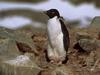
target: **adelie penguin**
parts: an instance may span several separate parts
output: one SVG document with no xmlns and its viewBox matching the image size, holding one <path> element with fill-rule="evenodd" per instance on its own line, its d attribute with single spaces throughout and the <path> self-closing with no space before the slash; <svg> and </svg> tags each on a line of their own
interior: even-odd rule
<svg viewBox="0 0 100 75">
<path fill-rule="evenodd" d="M 69 40 L 69 34 L 67 29 L 63 21 L 62 20 L 60 15 L 57 9 L 52 9 L 48 10 L 44 12 L 49 18 L 47 27 L 48 39 L 49 44 L 48 42 L 47 56 L 49 59 L 51 63 L 58 63 L 59 64 L 66 63 L 68 58 L 67 57 L 67 53 L 70 41 Z"/>
</svg>

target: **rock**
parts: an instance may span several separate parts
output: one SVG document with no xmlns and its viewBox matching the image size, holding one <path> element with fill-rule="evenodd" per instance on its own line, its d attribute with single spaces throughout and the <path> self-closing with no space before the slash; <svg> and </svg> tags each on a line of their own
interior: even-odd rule
<svg viewBox="0 0 100 75">
<path fill-rule="evenodd" d="M 56 75 L 74 75 L 74 73 L 71 69 L 70 67 L 65 66 L 61 66 L 57 68 L 56 67 L 55 73 L 56 71 Z"/>
<path fill-rule="evenodd" d="M 37 64 L 35 62 L 35 57 L 36 59 L 35 54 L 37 54 L 38 53 L 35 46 L 33 41 L 30 36 L 26 36 L 28 35 L 21 33 L 23 32 L 18 32 L 14 30 L 11 30 L 6 28 L 0 27 L 0 75 L 36 75 L 40 72 L 41 68 L 37 66 Z M 21 50 L 26 51 L 28 52 L 23 53 L 25 55 L 20 55 L 22 54 L 21 51 Z M 29 52 L 31 50 L 32 53 Z"/>
<path fill-rule="evenodd" d="M 80 46 L 83 50 L 87 52 L 92 52 L 90 51 L 96 50 L 97 46 L 95 38 L 94 40 L 88 39 L 81 39 L 78 41 Z"/>
<path fill-rule="evenodd" d="M 32 39 L 30 38 L 32 37 L 26 36 L 26 34 L 19 32 L 15 32 L 14 35 L 16 37 L 14 37 L 17 42 L 23 43 L 29 46 L 34 53 L 37 54 L 38 54 L 38 53 Z M 20 36 L 20 37 L 19 38 L 19 36 Z"/>
<path fill-rule="evenodd" d="M 17 46 L 17 45 L 16 41 L 22 43 L 23 43 L 30 47 L 33 52 L 34 50 L 34 53 L 38 53 L 36 50 L 35 46 L 32 40 L 29 36 L 27 36 L 24 34 L 20 32 L 16 32 L 16 31 L 1 27 L 0 28 L 0 54 L 8 56 L 11 55 L 13 58 L 14 54 L 16 57 L 17 53 L 19 55 L 20 54 L 19 49 Z M 23 46 L 24 46 L 24 45 L 23 44 Z"/>
<path fill-rule="evenodd" d="M 20 53 L 16 45 L 16 44 L 15 40 L 13 40 L 9 38 L 1 39 L 0 37 L 0 59 L 3 59 L 4 61 L 4 58 L 5 57 L 9 58 L 12 58 L 17 56 L 21 54 Z M 3 56 L 5 56 L 3 58 L 2 56 Z"/>
<path fill-rule="evenodd" d="M 25 43 L 19 42 L 16 41 L 16 44 L 20 52 L 24 53 L 28 52 L 31 53 L 35 53 L 30 46 Z"/>
<path fill-rule="evenodd" d="M 80 52 L 84 52 L 83 48 L 80 46 L 79 42 L 78 42 L 74 44 L 73 48 L 79 51 Z"/>
<path fill-rule="evenodd" d="M 24 55 L 19 55 L 21 56 L 18 56 L 14 59 L 10 60 L 2 61 L 0 65 L 1 65 L 0 68 L 0 75 L 37 75 L 41 70 L 41 68 L 37 66 L 34 62 L 32 62 L 28 56 Z"/>
<path fill-rule="evenodd" d="M 100 16 L 98 17 L 96 17 L 92 20 L 91 27 L 94 27 L 100 30 Z"/>
<path fill-rule="evenodd" d="M 82 32 L 77 32 L 76 35 L 76 39 L 77 41 L 81 39 L 93 39 L 90 34 Z"/>
<path fill-rule="evenodd" d="M 52 67 L 52 68 L 41 71 L 38 75 L 74 75 L 74 71 L 71 70 L 73 69 L 67 66 L 62 66 L 64 65 L 60 66 L 56 67 L 58 66 L 54 67 Z"/>
<path fill-rule="evenodd" d="M 28 36 L 22 32 L 11 30 L 4 28 L 0 28 L 0 51 L 1 49 L 0 54 L 1 52 L 0 59 L 1 57 L 0 62 L 1 60 L 0 65 L 0 75 L 77 75 L 74 72 L 73 68 L 68 66 L 70 66 L 69 64 L 64 65 L 63 63 L 63 65 L 51 64 L 47 62 L 45 58 L 45 54 L 44 51 L 46 50 L 42 51 L 38 51 L 40 52 L 40 55 L 36 56 L 35 53 L 35 52 L 38 53 L 36 49 L 36 46 L 35 45 L 37 45 L 37 47 L 41 47 L 40 49 L 46 49 L 44 48 L 46 47 L 42 47 L 40 46 L 44 45 L 42 44 L 48 40 L 45 38 L 41 39 L 42 35 L 41 37 L 36 36 L 34 37 L 33 35 L 33 39 L 35 40 L 32 40 L 30 36 Z M 22 51 L 26 51 L 28 52 L 23 53 L 23 55 L 21 53 L 21 49 Z M 35 41 L 37 43 L 34 45 Z M 33 51 L 31 52 L 33 53 L 27 51 L 31 51 L 30 50 Z M 40 45 L 37 44 L 41 43 L 40 44 Z"/>
<path fill-rule="evenodd" d="M 97 47 L 100 48 L 100 40 L 96 40 Z"/>
<path fill-rule="evenodd" d="M 77 49 L 81 51 L 85 51 L 88 52 L 98 49 L 96 48 L 100 48 L 100 43 L 99 39 L 97 39 L 93 38 L 90 34 L 82 32 L 77 32 L 76 34 L 76 38 L 77 42 L 74 46 L 74 47 L 72 48 Z M 99 35 L 99 34 L 98 33 L 98 35 Z"/>
</svg>

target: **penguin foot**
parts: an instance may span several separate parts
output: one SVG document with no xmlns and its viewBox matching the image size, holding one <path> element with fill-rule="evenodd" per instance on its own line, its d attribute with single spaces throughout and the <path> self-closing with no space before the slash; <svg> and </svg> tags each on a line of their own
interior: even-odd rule
<svg viewBox="0 0 100 75">
<path fill-rule="evenodd" d="M 51 64 L 56 62 L 53 60 L 50 61 Z"/>
</svg>

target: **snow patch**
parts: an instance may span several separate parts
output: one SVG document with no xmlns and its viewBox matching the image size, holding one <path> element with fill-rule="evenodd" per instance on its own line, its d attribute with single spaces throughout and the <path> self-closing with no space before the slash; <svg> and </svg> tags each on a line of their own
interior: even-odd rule
<svg viewBox="0 0 100 75">
<path fill-rule="evenodd" d="M 19 55 L 21 56 L 17 56 L 15 59 L 6 61 L 6 63 L 8 63 L 12 65 L 14 65 L 21 66 L 26 65 L 31 61 L 29 57 L 24 55 Z"/>
<path fill-rule="evenodd" d="M 21 27 L 25 25 L 33 23 L 32 22 L 32 20 L 28 18 L 20 16 L 11 16 L 1 19 L 0 20 L 0 26 L 7 27 L 8 28 L 12 28 L 10 29 Z"/>
</svg>

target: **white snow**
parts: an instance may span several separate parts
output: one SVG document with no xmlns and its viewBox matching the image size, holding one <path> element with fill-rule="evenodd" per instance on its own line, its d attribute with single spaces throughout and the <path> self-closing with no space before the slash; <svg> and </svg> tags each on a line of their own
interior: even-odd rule
<svg viewBox="0 0 100 75">
<path fill-rule="evenodd" d="M 59 10 L 61 14 L 65 19 L 74 20 L 81 20 L 82 25 L 87 24 L 91 23 L 89 22 L 91 21 L 85 21 L 86 19 L 86 17 L 94 18 L 96 16 L 100 16 L 100 9 L 98 9 L 94 6 L 95 5 L 91 3 L 89 4 L 90 3 L 85 3 L 78 6 L 76 6 L 67 1 L 57 0 L 51 0 L 44 2 L 35 4 L 29 3 L 21 3 L 7 2 L 0 2 L 0 11 L 12 9 L 26 9 L 37 10 L 41 11 L 39 10 L 44 10 L 42 11 L 47 10 L 53 8 L 55 8 Z M 27 23 L 31 22 L 29 21 L 30 20 L 26 21 L 26 18 L 24 21 L 26 22 L 20 21 L 18 22 L 23 22 L 22 25 L 23 23 Z M 16 26 L 11 26 L 11 27 L 15 27 Z M 18 25 L 17 26 L 19 26 L 21 24 Z M 14 20 L 13 22 L 15 22 Z"/>
<path fill-rule="evenodd" d="M 6 27 L 9 28 L 14 29 L 27 25 L 32 25 L 33 27 L 40 28 L 38 27 L 43 28 L 42 25 L 43 27 L 43 24 L 35 21 L 33 21 L 30 19 L 26 17 L 20 16 L 7 16 L 9 17 L 1 18 L 0 21 L 0 26 Z"/>
<path fill-rule="evenodd" d="M 58 9 L 61 13 L 61 15 L 66 17 L 67 18 L 71 19 L 71 20 L 83 18 L 87 16 L 88 17 L 92 17 L 92 18 L 96 16 L 100 16 L 100 9 L 96 9 L 94 5 L 92 3 L 90 4 L 86 4 L 86 3 L 79 6 L 75 6 L 68 2 L 69 1 L 64 2 L 66 1 L 56 0 L 49 0 L 49 1 L 36 4 L 26 3 L 20 3 L 6 2 L 0 2 L 0 10 L 15 9 L 19 8 L 20 9 L 28 9 L 35 10 L 33 9 L 38 10 L 47 10 L 53 8 L 54 8 Z"/>
<path fill-rule="evenodd" d="M 32 22 L 32 20 L 28 18 L 20 16 L 11 16 L 1 19 L 0 20 L 0 26 L 2 26 L 10 28 L 15 28 L 23 26 L 27 24 L 31 24 Z"/>
<path fill-rule="evenodd" d="M 30 58 L 29 57 L 24 55 L 19 55 L 21 56 L 17 56 L 15 59 L 6 61 L 6 63 L 8 63 L 12 65 L 15 65 L 20 66 L 18 65 L 22 66 L 20 65 L 26 65 L 30 62 Z"/>
</svg>

